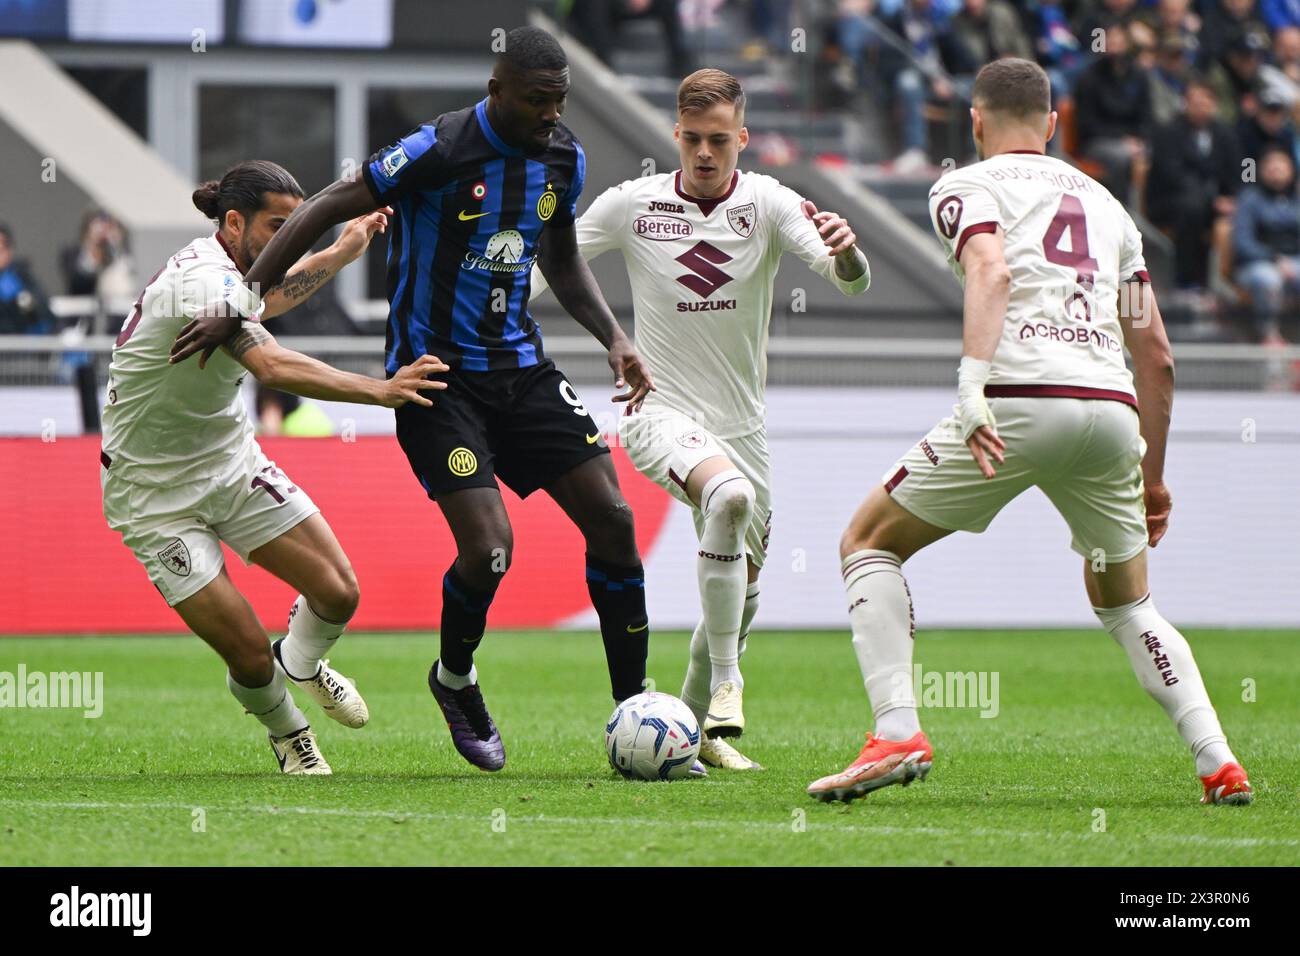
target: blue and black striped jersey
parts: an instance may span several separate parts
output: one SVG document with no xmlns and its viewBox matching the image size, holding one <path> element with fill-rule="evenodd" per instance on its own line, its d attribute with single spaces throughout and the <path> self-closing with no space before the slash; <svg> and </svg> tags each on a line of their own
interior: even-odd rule
<svg viewBox="0 0 1300 956">
<path fill-rule="evenodd" d="M 425 353 L 435 355 L 454 368 L 482 370 L 528 367 L 543 359 L 540 330 L 528 312 L 530 276 L 542 230 L 548 223 L 571 227 L 585 176 L 585 155 L 577 139 L 563 123 L 558 124 L 545 151 L 535 154 L 507 146 L 490 126 L 486 98 L 473 107 L 445 113 L 370 157 L 362 173 L 378 204 L 391 205 L 397 214 L 390 230 L 387 282 L 389 308 L 386 365 L 389 374 Z"/>
</svg>

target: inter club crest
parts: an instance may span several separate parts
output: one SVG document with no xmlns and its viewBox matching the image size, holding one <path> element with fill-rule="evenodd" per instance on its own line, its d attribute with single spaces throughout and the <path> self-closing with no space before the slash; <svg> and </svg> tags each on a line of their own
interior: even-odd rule
<svg viewBox="0 0 1300 956">
<path fill-rule="evenodd" d="M 188 576 L 191 569 L 191 559 L 187 547 L 181 539 L 177 538 L 161 551 L 157 553 L 158 558 L 168 570 L 180 576 Z"/>
<path fill-rule="evenodd" d="M 755 225 L 755 204 L 751 202 L 727 210 L 728 221 L 734 231 L 743 238 L 748 238 L 753 233 Z"/>
</svg>

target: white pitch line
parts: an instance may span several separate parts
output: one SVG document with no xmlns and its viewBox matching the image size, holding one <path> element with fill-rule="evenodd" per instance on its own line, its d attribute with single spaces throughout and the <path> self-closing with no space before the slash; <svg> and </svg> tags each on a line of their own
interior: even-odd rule
<svg viewBox="0 0 1300 956">
<path fill-rule="evenodd" d="M 257 805 L 243 806 L 205 806 L 201 804 L 156 802 L 146 803 L 76 802 L 0 799 L 0 807 L 82 810 L 192 810 L 197 808 L 216 813 L 294 814 L 312 816 L 332 816 L 348 818 L 438 822 L 492 822 L 490 814 Z M 847 831 L 873 835 L 968 837 L 990 837 L 1027 840 L 1081 840 L 1101 843 L 1113 835 L 1064 831 L 1052 833 L 981 828 L 966 829 L 920 826 L 841 824 L 806 820 L 807 829 L 839 833 Z M 688 827 L 714 829 L 733 827 L 768 830 L 788 830 L 792 824 L 785 822 L 749 820 L 695 820 L 625 817 L 612 818 L 551 816 L 543 814 L 527 816 L 506 812 L 507 823 L 550 824 L 568 826 L 608 825 L 614 826 Z M 1300 847 L 1300 839 L 1257 837 L 1221 837 L 1196 834 L 1134 833 L 1113 836 L 1126 842 L 1141 840 L 1169 843 L 1242 848 L 1265 846 Z"/>
</svg>

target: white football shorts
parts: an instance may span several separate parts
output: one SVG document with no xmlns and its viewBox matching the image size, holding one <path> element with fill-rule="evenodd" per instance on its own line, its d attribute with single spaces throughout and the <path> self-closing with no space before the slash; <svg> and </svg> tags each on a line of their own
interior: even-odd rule
<svg viewBox="0 0 1300 956">
<path fill-rule="evenodd" d="M 1065 520 L 1072 534 L 1071 548 L 1086 558 L 1118 563 L 1134 558 L 1148 545 L 1141 466 L 1146 447 L 1139 431 L 1139 417 L 1131 406 L 1112 400 L 1017 396 L 988 399 L 998 434 L 1006 445 L 1004 465 L 992 462 L 997 474 L 986 481 L 965 442 L 956 416 L 943 419 L 883 475 L 884 488 L 902 507 L 928 523 L 950 530 L 982 532 L 1005 505 L 1029 487 L 1038 486 Z"/>
<path fill-rule="evenodd" d="M 686 482 L 692 470 L 707 458 L 724 455 L 754 486 L 756 499 L 754 513 L 745 537 L 746 553 L 755 566 L 762 567 L 766 555 L 771 521 L 770 460 L 765 430 L 761 429 L 743 436 L 724 439 L 715 436 L 689 416 L 659 404 L 619 418 L 619 439 L 634 465 L 640 472 L 691 508 L 698 538 L 703 533 L 703 515 L 686 494 Z"/>
<path fill-rule="evenodd" d="M 127 482 L 113 476 L 111 466 L 100 469 L 104 513 L 110 527 L 120 533 L 170 607 L 194 595 L 218 575 L 225 563 L 220 543 L 225 542 L 247 564 L 250 553 L 285 533 L 320 510 L 256 445 L 249 460 L 215 479 L 156 487 Z"/>
</svg>

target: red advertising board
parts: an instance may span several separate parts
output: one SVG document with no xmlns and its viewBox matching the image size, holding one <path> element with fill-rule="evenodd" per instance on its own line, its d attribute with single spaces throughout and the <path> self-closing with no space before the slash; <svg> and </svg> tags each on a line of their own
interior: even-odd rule
<svg viewBox="0 0 1300 956">
<path fill-rule="evenodd" d="M 150 583 L 142 567 L 105 522 L 101 509 L 99 439 L 87 437 L 44 442 L 34 438 L 0 439 L 0 628 L 6 634 L 125 633 L 174 632 L 185 628 Z M 262 440 L 263 451 L 312 496 L 354 564 L 362 595 L 353 628 L 435 630 L 439 622 L 442 575 L 455 556 L 454 542 L 435 504 L 425 496 L 394 438 L 373 436 L 346 443 L 337 438 Z M 588 607 L 581 536 L 554 502 L 542 491 L 522 501 L 502 487 L 515 538 L 514 560 L 493 604 L 490 620 L 493 627 L 549 627 Z M 620 448 L 611 449 L 623 491 L 634 511 L 643 556 L 662 529 L 671 498 L 636 472 Z M 270 631 L 282 631 L 294 592 L 259 568 L 246 566 L 227 550 L 226 567 Z"/>
</svg>

